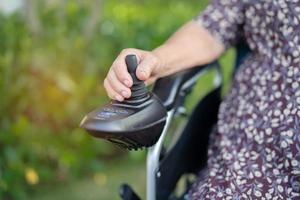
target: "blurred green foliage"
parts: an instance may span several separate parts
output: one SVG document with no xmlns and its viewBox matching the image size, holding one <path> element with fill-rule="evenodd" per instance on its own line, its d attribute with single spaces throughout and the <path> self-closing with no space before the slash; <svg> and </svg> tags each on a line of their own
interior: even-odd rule
<svg viewBox="0 0 300 200">
<path fill-rule="evenodd" d="M 24 10 L 7 16 L 0 13 L 0 199 L 22 199 L 39 189 L 40 185 L 47 185 L 67 180 L 75 180 L 86 174 L 95 173 L 105 165 L 105 160 L 126 154 L 108 143 L 93 139 L 77 127 L 86 112 L 108 100 L 102 86 L 102 81 L 113 60 L 123 48 L 132 47 L 150 50 L 159 45 L 177 29 L 182 24 L 196 15 L 206 6 L 206 1 L 190 0 L 185 1 L 175 0 L 162 1 L 158 0 L 128 0 L 124 1 L 112 0 L 85 1 L 81 0 L 42 1 L 33 0 L 24 2 L 33 4 L 37 22 L 31 20 Z"/>
</svg>

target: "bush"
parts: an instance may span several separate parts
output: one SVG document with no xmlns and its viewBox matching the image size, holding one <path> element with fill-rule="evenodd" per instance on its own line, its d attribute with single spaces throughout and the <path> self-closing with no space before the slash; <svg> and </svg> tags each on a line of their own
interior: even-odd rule
<svg viewBox="0 0 300 200">
<path fill-rule="evenodd" d="M 105 164 L 103 160 L 112 158 L 124 154 L 124 152 L 107 143 L 92 138 L 78 128 L 80 120 L 86 112 L 108 100 L 101 83 L 110 65 L 120 50 L 127 47 L 133 47 L 151 50 L 161 43 L 183 23 L 197 14 L 205 4 L 195 0 L 183 1 L 178 0 L 162 1 L 155 0 L 151 1 L 132 0 L 122 1 L 115 0 L 97 1 L 66 1 L 31 1 L 36 5 L 37 17 L 42 28 L 39 32 L 32 31 L 26 16 L 21 12 L 8 16 L 0 16 L 0 147 L 0 199 L 24 199 L 29 193 L 37 190 L 40 185 L 76 178 L 99 169 Z"/>
</svg>

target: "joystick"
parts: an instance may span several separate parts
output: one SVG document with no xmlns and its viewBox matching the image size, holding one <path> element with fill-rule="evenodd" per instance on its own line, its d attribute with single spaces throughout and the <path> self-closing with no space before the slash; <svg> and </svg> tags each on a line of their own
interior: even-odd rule
<svg viewBox="0 0 300 200">
<path fill-rule="evenodd" d="M 145 147 L 150 147 L 158 141 L 166 122 L 167 111 L 159 99 L 147 89 L 143 81 L 139 80 L 136 75 L 137 59 L 135 55 L 127 55 L 125 61 L 128 71 L 132 78 L 133 82 L 131 89 L 131 97 L 122 102 L 120 102 L 113 100 L 107 104 L 91 112 L 85 116 L 81 122 L 80 126 L 93 136 L 100 138 L 106 139 L 122 147 L 130 150 L 134 149 L 135 150 Z"/>
<path fill-rule="evenodd" d="M 149 99 L 150 95 L 143 81 L 139 80 L 136 75 L 136 70 L 138 63 L 137 64 L 137 59 L 135 55 L 129 55 L 125 57 L 125 62 L 127 66 L 127 69 L 129 73 L 132 78 L 133 82 L 133 84 L 131 88 L 131 92 L 132 94 L 130 98 L 126 100 L 125 99 L 125 103 L 131 104 L 144 102 Z"/>
</svg>

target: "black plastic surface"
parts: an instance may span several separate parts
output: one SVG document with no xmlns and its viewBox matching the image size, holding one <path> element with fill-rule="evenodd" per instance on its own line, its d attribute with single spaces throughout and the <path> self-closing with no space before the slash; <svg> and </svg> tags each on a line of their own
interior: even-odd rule
<svg viewBox="0 0 300 200">
<path fill-rule="evenodd" d="M 120 187 L 120 196 L 122 200 L 141 200 L 141 199 L 135 192 L 128 184 L 122 184 Z"/>
<path fill-rule="evenodd" d="M 81 126 L 85 129 L 92 135 L 99 138 L 103 138 L 116 143 L 125 148 L 129 149 L 129 150 L 152 146 L 158 139 L 165 124 L 166 118 L 166 111 L 160 102 L 155 96 L 151 95 L 147 101 L 142 104 L 133 105 L 129 105 L 114 101 L 89 113 L 82 121 Z"/>
</svg>

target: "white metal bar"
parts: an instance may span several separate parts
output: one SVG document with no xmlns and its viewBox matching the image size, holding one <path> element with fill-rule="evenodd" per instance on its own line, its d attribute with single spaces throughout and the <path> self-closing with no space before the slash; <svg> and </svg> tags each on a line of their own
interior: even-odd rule
<svg viewBox="0 0 300 200">
<path fill-rule="evenodd" d="M 153 146 L 148 149 L 147 160 L 147 186 L 146 199 L 149 200 L 156 200 L 156 173 L 159 166 L 159 159 L 163 145 L 164 139 L 166 135 L 169 126 L 174 113 L 174 110 L 170 110 L 172 111 L 168 111 L 167 115 L 166 124 L 160 137 L 157 143 Z"/>
</svg>

